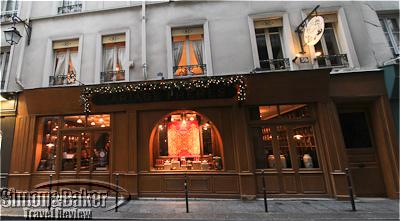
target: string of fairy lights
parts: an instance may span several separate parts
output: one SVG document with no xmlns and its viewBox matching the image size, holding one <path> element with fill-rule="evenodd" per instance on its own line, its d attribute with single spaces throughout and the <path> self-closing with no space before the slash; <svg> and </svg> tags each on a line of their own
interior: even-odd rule
<svg viewBox="0 0 400 221">
<path fill-rule="evenodd" d="M 135 82 L 120 84 L 112 84 L 93 86 L 87 86 L 82 89 L 80 97 L 81 104 L 83 107 L 85 113 L 91 113 L 91 107 L 90 103 L 91 99 L 94 95 L 110 95 L 118 93 L 122 93 L 149 92 L 153 92 L 161 90 L 190 90 L 198 88 L 208 88 L 216 86 L 220 87 L 221 86 L 233 86 L 237 88 L 237 98 L 238 102 L 246 100 L 246 83 L 244 75 L 237 75 L 233 76 L 206 77 L 202 78 L 194 78 L 176 81 L 176 80 L 163 81 L 151 82 L 145 82 L 135 83 Z"/>
</svg>

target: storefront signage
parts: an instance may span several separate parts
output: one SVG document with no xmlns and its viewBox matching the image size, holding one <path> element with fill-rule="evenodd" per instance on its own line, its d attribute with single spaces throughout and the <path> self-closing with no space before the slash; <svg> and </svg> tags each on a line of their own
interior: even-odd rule
<svg viewBox="0 0 400 221">
<path fill-rule="evenodd" d="M 324 32 L 324 20 L 322 16 L 315 16 L 309 20 L 304 30 L 304 41 L 306 45 L 312 46 L 316 44 L 321 38 Z"/>
</svg>

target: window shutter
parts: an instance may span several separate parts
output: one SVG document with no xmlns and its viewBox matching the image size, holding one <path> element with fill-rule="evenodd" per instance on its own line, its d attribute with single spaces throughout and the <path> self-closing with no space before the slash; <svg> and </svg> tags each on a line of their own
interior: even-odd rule
<svg viewBox="0 0 400 221">
<path fill-rule="evenodd" d="M 203 34 L 203 28 L 201 27 L 195 27 L 191 28 L 177 28 L 172 30 L 172 35 L 173 37 L 178 36 L 182 36 L 195 35 L 199 35 Z"/>
<path fill-rule="evenodd" d="M 118 34 L 116 35 L 111 35 L 103 36 L 102 38 L 102 42 L 103 44 L 116 43 L 125 42 L 125 34 Z"/>
<path fill-rule="evenodd" d="M 283 27 L 282 18 L 274 18 L 276 19 L 272 19 L 258 20 L 254 22 L 254 25 L 256 29 L 261 29 L 277 27 Z"/>
<path fill-rule="evenodd" d="M 71 48 L 75 48 L 79 46 L 79 40 L 77 39 L 71 39 L 73 40 L 69 40 L 55 41 L 53 43 L 53 49 L 58 49 Z"/>
</svg>

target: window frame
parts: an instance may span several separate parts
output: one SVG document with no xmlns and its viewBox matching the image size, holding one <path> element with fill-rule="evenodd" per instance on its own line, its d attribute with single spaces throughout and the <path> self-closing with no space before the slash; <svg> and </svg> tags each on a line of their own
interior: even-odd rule
<svg viewBox="0 0 400 221">
<path fill-rule="evenodd" d="M 166 30 L 166 36 L 167 58 L 167 67 L 168 79 L 173 79 L 175 78 L 173 69 L 174 67 L 173 59 L 172 38 L 172 29 L 178 28 L 182 28 L 196 26 L 201 26 L 203 29 L 203 62 L 206 66 L 206 75 L 198 75 L 201 76 L 212 76 L 214 75 L 213 70 L 211 49 L 210 42 L 209 25 L 207 20 L 200 20 L 196 21 L 183 24 L 177 24 L 167 25 Z"/>
<path fill-rule="evenodd" d="M 397 43 L 393 34 L 393 30 L 389 29 L 388 20 L 391 19 L 396 19 L 398 26 L 399 24 L 399 19 L 397 14 L 397 16 L 394 14 L 378 14 L 378 18 L 379 20 L 383 20 L 383 22 L 387 31 L 389 38 L 388 40 L 385 35 L 385 38 L 388 42 L 389 46 L 389 48 L 393 47 L 394 51 L 393 53 L 391 49 L 391 51 L 393 56 L 399 56 L 400 54 L 400 44 L 398 41 Z M 382 26 L 382 30 L 384 34 L 385 32 Z"/>
<path fill-rule="evenodd" d="M 1 64 L 1 70 L 0 81 L 4 81 L 4 86 L 2 89 L 0 85 L 0 91 L 6 91 L 7 89 L 9 78 L 12 60 L 13 50 L 14 52 L 14 46 L 10 46 L 12 47 L 1 47 L 1 53 L 8 53 L 8 60 L 6 65 L 4 61 L 7 58 L 4 56 L 0 59 L 2 59 Z"/>
</svg>

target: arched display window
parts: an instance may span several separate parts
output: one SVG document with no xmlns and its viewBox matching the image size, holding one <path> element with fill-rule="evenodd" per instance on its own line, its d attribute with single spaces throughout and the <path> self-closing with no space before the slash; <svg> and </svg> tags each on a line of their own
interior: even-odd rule
<svg viewBox="0 0 400 221">
<path fill-rule="evenodd" d="M 210 120 L 204 116 L 194 111 L 186 110 L 182 111 L 175 111 L 165 116 L 157 122 L 152 131 L 150 139 L 150 163 L 152 170 L 165 171 L 169 171 L 173 170 L 180 171 L 219 171 L 223 170 L 223 148 L 221 139 L 218 130 Z"/>
</svg>

